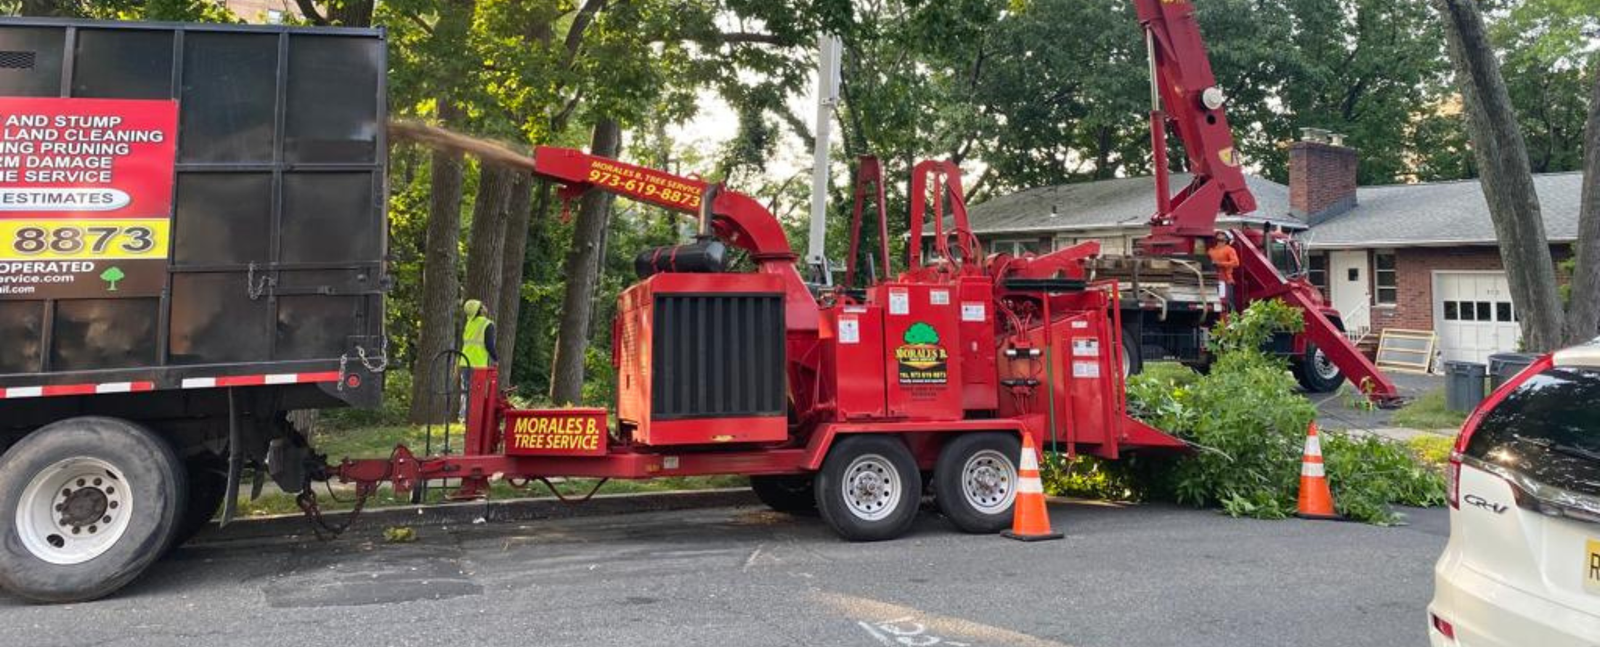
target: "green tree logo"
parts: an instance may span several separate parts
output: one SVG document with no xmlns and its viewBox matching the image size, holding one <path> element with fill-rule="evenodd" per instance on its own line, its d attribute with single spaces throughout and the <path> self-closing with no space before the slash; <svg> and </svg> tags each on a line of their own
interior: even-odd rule
<svg viewBox="0 0 1600 647">
<path fill-rule="evenodd" d="M 107 291 L 117 291 L 116 283 L 126 278 L 124 272 L 118 267 L 112 266 L 99 275 L 100 278 L 108 283 Z"/>
<path fill-rule="evenodd" d="M 922 322 L 918 322 L 908 328 L 903 337 L 905 343 L 910 344 L 934 345 L 939 343 L 940 339 L 936 330 L 929 324 Z"/>
</svg>

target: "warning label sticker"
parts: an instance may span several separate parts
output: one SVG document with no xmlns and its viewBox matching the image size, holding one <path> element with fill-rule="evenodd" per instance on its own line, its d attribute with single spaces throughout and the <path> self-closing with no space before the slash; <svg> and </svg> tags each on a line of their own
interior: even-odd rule
<svg viewBox="0 0 1600 647">
<path fill-rule="evenodd" d="M 838 328 L 838 336 L 840 344 L 860 344 L 860 331 L 859 320 L 855 317 L 843 317 L 839 319 Z"/>
<path fill-rule="evenodd" d="M 1075 357 L 1098 357 L 1100 354 L 1100 347 L 1098 339 L 1086 337 L 1078 337 L 1072 339 L 1072 355 Z"/>
</svg>

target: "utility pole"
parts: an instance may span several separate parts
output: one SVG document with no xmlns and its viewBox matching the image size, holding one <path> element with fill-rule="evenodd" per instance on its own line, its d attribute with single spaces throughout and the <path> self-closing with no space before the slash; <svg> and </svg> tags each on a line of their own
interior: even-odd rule
<svg viewBox="0 0 1600 647">
<path fill-rule="evenodd" d="M 840 59 L 841 44 L 838 38 L 822 32 L 818 37 L 819 62 L 818 67 L 813 177 L 807 262 L 819 283 L 826 285 L 833 284 L 825 255 L 826 217 L 830 171 L 829 157 L 833 108 L 837 102 L 839 87 Z"/>
</svg>

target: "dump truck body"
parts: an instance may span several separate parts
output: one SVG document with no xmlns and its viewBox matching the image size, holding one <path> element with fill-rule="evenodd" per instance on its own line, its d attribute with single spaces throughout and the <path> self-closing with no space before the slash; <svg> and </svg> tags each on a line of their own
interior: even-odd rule
<svg viewBox="0 0 1600 647">
<path fill-rule="evenodd" d="M 387 356 L 383 333 L 386 241 L 385 49 L 381 30 L 14 19 L 0 22 L 0 339 L 0 450 L 6 450 L 0 481 L 0 514 L 13 537 L 0 561 L 0 583 L 42 599 L 91 595 L 50 589 L 86 570 L 126 571 L 141 557 L 120 554 L 121 541 L 93 547 L 91 536 L 163 533 L 167 545 L 200 528 L 250 465 L 292 491 L 301 486 L 306 442 L 286 419 L 292 410 L 378 403 Z M 130 478 L 141 487 L 63 488 L 63 501 L 25 501 L 32 485 L 86 468 L 85 483 Z M 93 519 L 28 517 L 32 504 L 103 512 Z M 122 520 L 111 504 L 129 494 L 128 506 L 154 516 Z M 38 462 L 58 454 L 78 458 L 49 464 Z M 97 434 L 117 442 L 89 442 Z"/>
</svg>

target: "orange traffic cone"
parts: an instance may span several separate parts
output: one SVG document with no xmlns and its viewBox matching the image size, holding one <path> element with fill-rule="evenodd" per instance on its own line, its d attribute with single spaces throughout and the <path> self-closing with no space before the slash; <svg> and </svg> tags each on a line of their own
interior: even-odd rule
<svg viewBox="0 0 1600 647">
<path fill-rule="evenodd" d="M 1329 483 L 1326 476 L 1317 426 L 1313 420 L 1309 426 L 1304 450 L 1297 508 L 1297 516 L 1302 518 L 1331 520 L 1340 518 L 1335 511 Z"/>
<path fill-rule="evenodd" d="M 1038 541 L 1064 538 L 1062 534 L 1051 531 L 1039 470 L 1038 453 L 1030 434 L 1023 432 L 1022 437 L 1023 442 L 1019 462 L 1019 474 L 1014 505 L 1013 529 L 1000 533 L 1005 537 L 1025 541 Z"/>
</svg>

